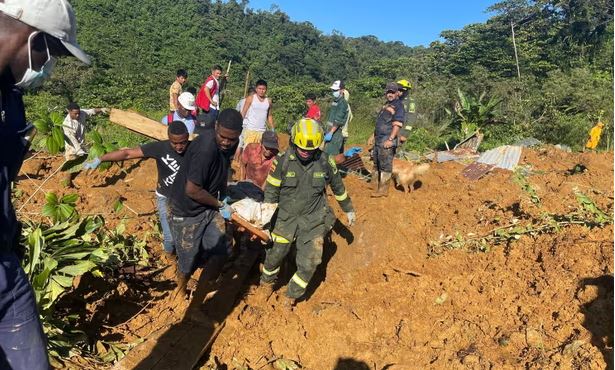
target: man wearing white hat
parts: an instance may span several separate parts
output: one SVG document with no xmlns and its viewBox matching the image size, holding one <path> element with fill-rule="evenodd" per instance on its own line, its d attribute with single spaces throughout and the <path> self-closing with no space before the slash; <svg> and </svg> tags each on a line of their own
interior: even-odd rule
<svg viewBox="0 0 615 370">
<path fill-rule="evenodd" d="M 39 319 L 34 294 L 18 258 L 19 225 L 12 205 L 10 184 L 17 176 L 29 144 L 31 125 L 27 124 L 22 96 L 24 90 L 36 88 L 50 75 L 58 56 L 72 55 L 89 65 L 89 58 L 76 42 L 76 22 L 72 8 L 66 0 L 0 0 L 0 369 L 48 370 L 49 364 L 46 349 L 46 342 Z"/>
<path fill-rule="evenodd" d="M 331 86 L 333 101 L 327 115 L 327 118 L 325 122 L 324 152 L 333 156 L 335 156 L 342 153 L 343 143 L 344 143 L 343 128 L 348 121 L 349 109 L 348 103 L 344 97 L 344 82 L 340 80 L 336 80 Z"/>
<path fill-rule="evenodd" d="M 182 121 L 186 126 L 190 135 L 195 131 L 195 124 L 196 118 L 192 115 L 192 111 L 196 110 L 195 99 L 194 95 L 189 92 L 184 92 L 179 95 L 178 99 L 178 103 L 177 110 L 173 112 L 168 114 L 162 118 L 161 123 L 167 125 L 174 121 Z"/>
</svg>

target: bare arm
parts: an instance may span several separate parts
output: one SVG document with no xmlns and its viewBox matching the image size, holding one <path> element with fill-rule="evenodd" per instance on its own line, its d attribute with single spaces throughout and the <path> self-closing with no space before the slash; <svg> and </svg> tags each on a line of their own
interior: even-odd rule
<svg viewBox="0 0 615 370">
<path fill-rule="evenodd" d="M 269 126 L 271 129 L 275 129 L 275 124 L 273 120 L 272 111 L 272 103 L 270 98 L 269 100 L 268 116 L 267 118 L 269 125 Z"/>
<path fill-rule="evenodd" d="M 245 118 L 248 110 L 253 100 L 254 95 L 251 95 L 247 97 L 244 103 L 244 105 L 241 113 L 243 118 Z"/>
<path fill-rule="evenodd" d="M 195 184 L 189 180 L 187 180 L 185 190 L 188 197 L 201 204 L 215 208 L 219 208 L 221 202 L 219 201 L 213 196 L 208 192 L 201 187 Z"/>
<path fill-rule="evenodd" d="M 135 148 L 123 149 L 107 153 L 100 157 L 101 162 L 114 162 L 145 157 L 140 147 Z"/>
<path fill-rule="evenodd" d="M 180 106 L 179 105 L 178 98 L 179 95 L 176 93 L 175 93 L 171 94 L 171 96 L 173 101 L 173 105 L 176 107 Z"/>
</svg>

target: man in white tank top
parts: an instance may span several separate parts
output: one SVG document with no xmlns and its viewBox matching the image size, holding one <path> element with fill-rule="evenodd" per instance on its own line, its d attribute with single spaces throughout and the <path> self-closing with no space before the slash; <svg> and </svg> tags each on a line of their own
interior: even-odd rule
<svg viewBox="0 0 615 370">
<path fill-rule="evenodd" d="M 263 80 L 257 80 L 255 87 L 256 93 L 247 97 L 243 106 L 241 113 L 243 117 L 242 148 L 251 143 L 261 143 L 263 133 L 269 128 L 273 130 L 275 127 L 273 120 L 271 109 L 271 100 L 266 96 L 267 88 L 267 82 Z"/>
</svg>

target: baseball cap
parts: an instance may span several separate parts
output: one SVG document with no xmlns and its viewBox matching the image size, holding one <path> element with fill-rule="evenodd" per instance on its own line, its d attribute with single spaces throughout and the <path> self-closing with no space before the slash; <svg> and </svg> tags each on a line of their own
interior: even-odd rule
<svg viewBox="0 0 615 370">
<path fill-rule="evenodd" d="M 69 3 L 65 0 L 4 0 L 4 2 L 0 2 L 0 12 L 50 35 L 60 40 L 66 49 L 74 56 L 86 64 L 90 64 L 90 58 L 81 48 L 77 43 L 76 32 L 76 21 L 73 9 Z"/>
<path fill-rule="evenodd" d="M 336 80 L 331 86 L 330 89 L 335 90 L 343 89 L 345 86 L 344 87 L 344 82 L 340 80 Z"/>
<path fill-rule="evenodd" d="M 273 131 L 267 131 L 263 133 L 262 138 L 262 145 L 267 148 L 272 149 L 278 149 L 279 147 L 277 134 Z"/>
<path fill-rule="evenodd" d="M 195 102 L 195 98 L 194 95 L 188 92 L 183 92 L 183 93 L 179 95 L 178 100 L 182 107 L 188 110 L 196 110 Z"/>
<path fill-rule="evenodd" d="M 399 85 L 395 82 L 390 82 L 386 84 L 385 92 L 392 91 L 397 92 L 399 89 Z"/>
</svg>

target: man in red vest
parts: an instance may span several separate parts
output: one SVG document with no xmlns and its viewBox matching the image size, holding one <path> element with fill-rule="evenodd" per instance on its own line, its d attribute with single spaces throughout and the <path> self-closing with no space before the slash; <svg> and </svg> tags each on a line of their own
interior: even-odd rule
<svg viewBox="0 0 615 370">
<path fill-rule="evenodd" d="M 219 89 L 220 86 L 219 79 L 222 73 L 222 67 L 219 65 L 214 65 L 211 71 L 211 75 L 208 76 L 197 95 L 196 102 L 197 107 L 206 115 L 207 119 L 206 123 L 213 123 L 216 119 L 220 108 L 219 105 L 220 100 Z"/>
</svg>

